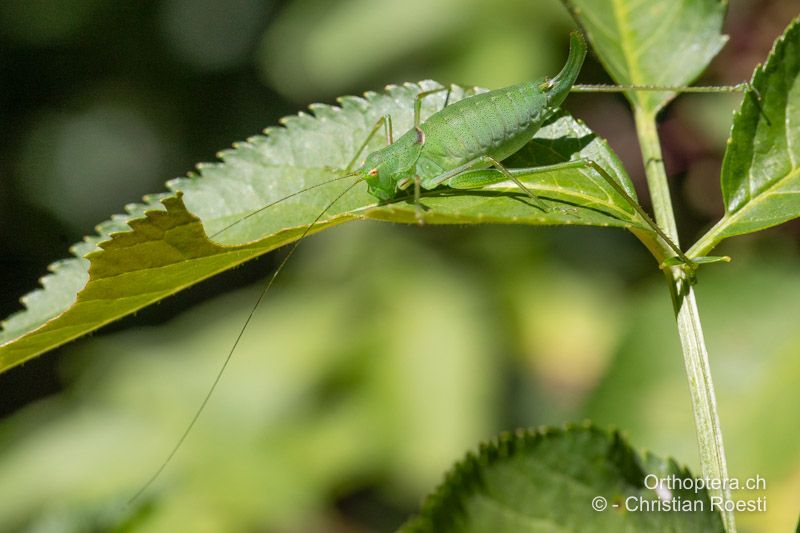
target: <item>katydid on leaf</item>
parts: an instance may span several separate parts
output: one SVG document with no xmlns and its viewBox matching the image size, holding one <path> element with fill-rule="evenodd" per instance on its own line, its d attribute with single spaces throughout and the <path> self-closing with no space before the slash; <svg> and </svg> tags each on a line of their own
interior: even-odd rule
<svg viewBox="0 0 800 533">
<path fill-rule="evenodd" d="M 134 502 L 155 481 L 179 449 L 196 423 L 217 386 L 256 310 L 299 245 L 332 206 L 362 182 L 366 182 L 369 193 L 384 204 L 406 199 L 408 189 L 412 188 L 417 222 L 424 225 L 426 215 L 421 196 L 423 191 L 452 190 L 476 190 L 502 182 L 512 182 L 533 208 L 546 213 L 554 209 L 567 216 L 573 213 L 569 206 L 551 205 L 525 185 L 538 174 L 569 168 L 592 172 L 601 178 L 634 209 L 644 222 L 676 254 L 662 263 L 662 268 L 682 268 L 691 280 L 698 265 L 728 259 L 711 257 L 690 260 L 619 183 L 597 162 L 587 159 L 576 159 L 553 165 L 525 168 L 508 168 L 501 162 L 525 146 L 548 119 L 554 114 L 570 92 L 621 92 L 637 90 L 685 92 L 730 92 L 746 90 L 750 85 L 742 84 L 730 87 L 584 86 L 574 85 L 588 50 L 581 32 L 572 32 L 569 55 L 564 68 L 555 76 L 473 95 L 448 105 L 449 91 L 443 108 L 422 121 L 419 116 L 423 99 L 433 93 L 448 91 L 444 88 L 420 92 L 415 100 L 414 126 L 395 140 L 391 116 L 385 116 L 377 121 L 340 176 L 300 190 L 253 211 L 209 236 L 216 237 L 244 220 L 264 211 L 282 201 L 331 182 L 352 179 L 351 183 L 331 201 L 306 227 L 264 286 L 195 414 L 162 464 L 129 501 Z M 386 137 L 387 146 L 369 153 L 359 166 L 359 159 L 371 141 L 382 129 Z"/>
</svg>

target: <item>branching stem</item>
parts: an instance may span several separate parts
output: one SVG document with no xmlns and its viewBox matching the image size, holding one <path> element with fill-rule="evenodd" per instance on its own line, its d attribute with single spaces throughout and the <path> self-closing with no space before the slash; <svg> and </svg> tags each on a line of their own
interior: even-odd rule
<svg viewBox="0 0 800 533">
<path fill-rule="evenodd" d="M 693 288 L 684 271 L 676 266 L 665 271 L 673 302 L 692 402 L 703 477 L 716 480 L 728 480 L 728 475 L 724 448 L 708 354 L 705 343 Z M 654 114 L 637 108 L 635 112 L 636 125 L 656 222 L 675 243 L 679 242 Z M 733 511 L 722 510 L 722 518 L 726 533 L 735 533 L 736 529 Z M 730 491 L 725 482 L 722 489 L 709 489 L 710 496 L 725 502 L 731 501 Z"/>
</svg>

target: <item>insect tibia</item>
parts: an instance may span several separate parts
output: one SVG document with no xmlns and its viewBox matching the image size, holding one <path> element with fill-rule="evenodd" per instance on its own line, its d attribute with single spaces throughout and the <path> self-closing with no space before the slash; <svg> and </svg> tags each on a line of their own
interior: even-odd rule
<svg viewBox="0 0 800 533">
<path fill-rule="evenodd" d="M 735 85 L 721 86 L 685 86 L 631 85 L 589 84 L 577 84 L 572 86 L 570 92 L 589 93 L 616 93 L 636 91 L 664 92 L 685 93 L 744 93 L 751 96 L 760 114 L 764 119 L 767 124 L 771 126 L 771 122 L 764 111 L 761 104 L 762 100 L 761 93 L 750 83 L 746 82 L 742 82 Z"/>
<path fill-rule="evenodd" d="M 570 92 L 599 93 L 613 93 L 635 91 L 668 92 L 685 93 L 727 93 L 746 92 L 752 90 L 752 86 L 748 82 L 743 82 L 735 85 L 719 86 L 670 86 L 648 85 L 621 85 L 599 84 L 574 84 Z"/>
<path fill-rule="evenodd" d="M 658 225 L 636 201 L 625 190 L 621 185 L 614 180 L 603 167 L 594 161 L 586 159 L 582 160 L 586 165 L 594 170 L 619 194 L 631 205 L 645 222 L 664 242 L 668 247 L 674 251 L 680 262 L 690 269 L 696 269 L 697 264 L 687 257 L 680 248 Z"/>
</svg>

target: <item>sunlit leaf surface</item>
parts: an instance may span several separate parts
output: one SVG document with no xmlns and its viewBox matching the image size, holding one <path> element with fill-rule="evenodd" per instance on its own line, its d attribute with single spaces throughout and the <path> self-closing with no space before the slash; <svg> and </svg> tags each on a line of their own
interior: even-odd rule
<svg viewBox="0 0 800 533">
<path fill-rule="evenodd" d="M 702 73 L 728 39 L 720 33 L 728 2 L 716 0 L 562 0 L 586 32 L 595 52 L 615 82 L 622 85 L 684 86 L 690 83 Z M 632 91 L 625 94 L 633 106 L 654 113 L 663 107 L 676 93 Z"/>
<path fill-rule="evenodd" d="M 735 116 L 731 136 L 722 167 L 721 184 L 726 214 L 692 249 L 693 254 L 704 255 L 723 239 L 767 228 L 800 216 L 800 23 L 796 20 L 777 41 L 764 66 L 756 69 L 752 82 L 755 92 L 747 95 Z"/>
<path fill-rule="evenodd" d="M 309 229 L 313 232 L 347 221 L 367 218 L 406 223 L 415 222 L 415 208 L 408 197 L 383 206 L 367 193 L 365 185 L 340 176 L 378 118 L 391 113 L 397 131 L 406 131 L 413 123 L 413 103 L 419 90 L 434 86 L 433 82 L 390 87 L 383 93 L 367 93 L 364 98 L 342 97 L 339 107 L 312 105 L 314 115 L 302 114 L 286 118 L 283 128 L 273 128 L 221 154 L 223 163 L 199 165 L 200 175 L 174 180 L 168 184 L 172 192 L 146 198 L 144 204 L 128 205 L 128 212 L 98 226 L 99 234 L 72 248 L 74 257 L 51 266 L 53 273 L 42 280 L 44 288 L 23 298 L 26 309 L 3 322 L 0 350 L 0 370 L 4 370 L 231 267 L 297 239 Z M 423 197 L 427 224 L 509 223 L 539 225 L 580 225 L 613 226 L 649 232 L 632 207 L 606 183 L 586 171 L 571 169 L 537 175 L 526 183 L 553 209 L 546 213 L 526 202 L 527 196 L 511 183 L 499 184 L 486 191 L 432 191 Z M 634 190 L 619 161 L 605 143 L 584 126 L 562 113 L 541 129 L 532 143 L 514 161 L 517 165 L 528 166 L 587 156 L 601 163 L 629 191 Z M 444 93 L 425 99 L 425 117 L 443 107 Z M 454 87 L 451 101 L 475 92 Z M 261 207 L 284 198 L 288 199 L 260 212 Z M 375 139 L 371 148 L 380 146 L 380 139 Z M 301 194 L 290 195 L 313 186 Z"/>
</svg>

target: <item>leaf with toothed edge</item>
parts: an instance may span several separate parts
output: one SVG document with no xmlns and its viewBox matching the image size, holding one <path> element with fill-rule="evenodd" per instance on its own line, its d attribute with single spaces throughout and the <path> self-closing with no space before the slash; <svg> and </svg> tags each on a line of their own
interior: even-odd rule
<svg viewBox="0 0 800 533">
<path fill-rule="evenodd" d="M 477 454 L 470 453 L 450 470 L 444 481 L 424 503 L 422 509 L 400 529 L 401 533 L 476 532 L 514 533 L 552 531 L 608 532 L 613 531 L 642 532 L 707 532 L 724 531 L 719 514 L 711 509 L 707 491 L 682 490 L 665 484 L 654 491 L 645 487 L 645 476 L 653 474 L 659 479 L 694 480 L 688 470 L 680 467 L 672 460 L 665 460 L 648 453 L 642 459 L 617 432 L 609 433 L 587 424 L 582 426 L 568 426 L 562 429 L 544 428 L 502 435 L 494 441 L 481 447 Z M 694 507 L 695 511 L 632 511 L 634 505 L 642 506 L 641 502 L 673 502 Z"/>
<path fill-rule="evenodd" d="M 319 214 L 330 205 L 310 234 L 350 220 L 371 219 L 407 223 L 415 222 L 415 209 L 409 197 L 380 206 L 360 182 L 331 206 L 332 201 L 354 183 L 352 179 L 329 180 L 343 176 L 343 169 L 376 121 L 385 114 L 391 114 L 397 132 L 405 131 L 413 125 L 413 103 L 417 93 L 440 85 L 430 81 L 388 87 L 384 93 L 367 93 L 363 98 L 343 97 L 338 106 L 310 105 L 313 115 L 302 113 L 282 120 L 283 127 L 269 128 L 264 136 L 256 136 L 221 153 L 222 163 L 198 165 L 198 173 L 168 182 L 170 192 L 146 197 L 144 203 L 125 206 L 127 212 L 97 226 L 98 233 L 71 248 L 73 257 L 51 265 L 51 273 L 42 279 L 42 288 L 23 297 L 26 309 L 4 320 L 0 334 L 0 372 L 10 368 L 209 277 L 299 238 Z M 440 190 L 427 192 L 423 198 L 428 224 L 512 223 L 538 225 L 567 224 L 622 227 L 640 233 L 650 231 L 627 202 L 609 186 L 587 171 L 571 169 L 541 174 L 524 181 L 549 207 L 569 205 L 569 210 L 552 209 L 546 213 L 531 206 L 516 186 L 503 182 L 485 190 L 465 191 Z M 627 191 L 634 192 L 628 176 L 605 142 L 566 114 L 559 112 L 539 132 L 534 140 L 511 160 L 515 166 L 532 166 L 579 158 L 590 158 L 602 163 Z M 439 93 L 423 100 L 422 119 L 442 108 L 445 96 Z M 260 212 L 221 232 L 234 222 L 268 204 L 311 186 L 308 190 Z M 449 101 L 455 101 L 480 91 L 454 86 Z M 372 151 L 382 145 L 377 135 L 368 148 Z"/>
<path fill-rule="evenodd" d="M 758 231 L 800 217 L 800 103 L 800 19 L 795 19 L 777 40 L 765 64 L 756 68 L 751 82 L 761 101 L 751 94 L 745 97 L 734 117 L 733 125 L 721 172 L 721 184 L 726 215 L 693 246 L 689 253 L 693 255 L 705 255 L 725 238 Z"/>
<path fill-rule="evenodd" d="M 686 86 L 701 74 L 728 40 L 721 32 L 728 1 L 722 0 L 561 0 L 582 27 L 606 70 L 618 85 L 632 85 Z M 634 107 L 656 113 L 674 97 L 674 92 L 631 91 L 624 94 Z"/>
</svg>

